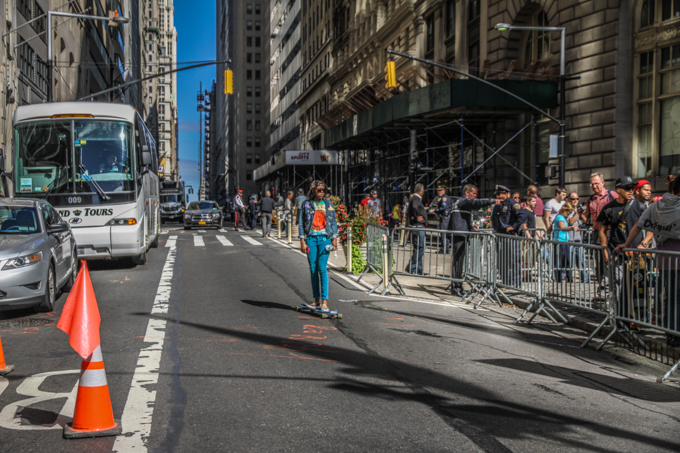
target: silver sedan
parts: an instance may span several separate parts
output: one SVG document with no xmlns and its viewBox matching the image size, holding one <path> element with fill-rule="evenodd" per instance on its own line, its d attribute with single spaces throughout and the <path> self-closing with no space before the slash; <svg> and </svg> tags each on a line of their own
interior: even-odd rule
<svg viewBox="0 0 680 453">
<path fill-rule="evenodd" d="M 77 249 L 75 239 L 69 226 L 48 202 L 41 200 L 15 200 L 7 198 L 0 198 L 0 310 L 33 307 L 38 311 L 52 311 L 60 288 L 70 289 L 74 282 L 78 270 Z"/>
</svg>

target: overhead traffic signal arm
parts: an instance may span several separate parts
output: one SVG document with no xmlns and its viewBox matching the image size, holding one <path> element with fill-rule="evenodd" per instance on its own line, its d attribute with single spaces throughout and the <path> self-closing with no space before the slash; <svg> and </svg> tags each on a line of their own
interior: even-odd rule
<svg viewBox="0 0 680 453">
<path fill-rule="evenodd" d="M 385 71 L 386 75 L 385 76 L 386 85 L 384 86 L 388 89 L 395 88 L 397 87 L 396 70 L 396 65 L 394 61 L 388 61 L 386 64 Z"/>
</svg>

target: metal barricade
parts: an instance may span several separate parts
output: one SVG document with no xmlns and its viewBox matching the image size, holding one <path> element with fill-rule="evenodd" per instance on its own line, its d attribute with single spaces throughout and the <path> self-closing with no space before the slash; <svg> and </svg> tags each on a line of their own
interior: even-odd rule
<svg viewBox="0 0 680 453">
<path fill-rule="evenodd" d="M 412 227 L 398 227 L 393 229 L 391 239 L 393 245 L 399 242 L 400 235 L 408 236 L 409 240 L 398 248 L 392 247 L 393 271 L 391 275 L 391 280 L 400 292 L 404 294 L 400 284 L 396 276 L 415 276 L 425 278 L 450 281 L 454 281 L 452 271 L 452 253 L 445 253 L 444 244 L 452 244 L 454 231 Z M 454 280 L 462 282 L 463 278 Z"/>
<path fill-rule="evenodd" d="M 585 347 L 597 334 L 604 326 L 613 324 L 613 314 L 610 301 L 610 293 L 608 289 L 608 284 L 611 279 L 611 267 L 606 258 L 607 248 L 600 246 L 581 243 L 547 240 L 541 242 L 545 253 L 546 269 L 543 286 L 544 291 L 543 296 L 548 303 L 564 304 L 599 313 L 606 316 L 597 328 L 585 341 L 580 347 Z"/>
<path fill-rule="evenodd" d="M 389 273 L 389 263 L 384 263 L 383 245 L 389 236 L 389 229 L 381 225 L 371 223 L 367 223 L 366 228 L 366 266 L 358 278 L 357 282 L 359 282 L 369 270 L 382 275 L 386 269 Z M 380 282 L 369 291 L 369 295 L 378 288 L 381 282 Z M 386 264 L 388 267 L 384 268 Z"/>
<path fill-rule="evenodd" d="M 616 333 L 622 330 L 646 347 L 640 338 L 629 329 L 630 322 L 641 326 L 662 331 L 671 339 L 680 335 L 680 252 L 658 250 L 624 249 L 624 255 L 616 254 L 613 258 L 613 267 L 611 287 L 612 301 L 615 322 L 612 330 L 602 343 L 604 344 Z M 680 365 L 678 360 L 660 380 L 665 381 Z M 626 342 L 631 343 L 625 336 L 620 335 Z"/>
<path fill-rule="evenodd" d="M 553 322 L 557 322 L 546 309 L 546 305 L 551 308 L 564 323 L 568 322 L 543 296 L 543 290 L 545 266 L 545 262 L 542 252 L 541 242 L 535 239 L 517 235 L 496 234 L 496 256 L 495 275 L 490 276 L 499 288 L 499 294 L 512 304 L 512 302 L 506 293 L 510 291 L 524 295 L 530 298 L 531 302 L 515 322 L 522 320 L 527 313 L 536 308 L 528 323 L 532 322 L 535 317 L 542 312 Z"/>
</svg>

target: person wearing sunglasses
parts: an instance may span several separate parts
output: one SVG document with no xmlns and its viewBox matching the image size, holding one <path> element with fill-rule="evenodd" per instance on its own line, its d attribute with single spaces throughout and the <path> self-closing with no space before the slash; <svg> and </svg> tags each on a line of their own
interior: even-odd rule
<svg viewBox="0 0 680 453">
<path fill-rule="evenodd" d="M 333 204 L 326 197 L 326 185 L 321 181 L 317 180 L 312 182 L 308 198 L 302 205 L 298 218 L 300 244 L 302 252 L 307 254 L 310 269 L 314 304 L 307 304 L 322 311 L 328 311 L 329 285 L 327 266 L 331 244 L 333 249 L 337 248 L 338 228 Z"/>
<path fill-rule="evenodd" d="M 643 239 L 643 235 L 640 231 L 634 238 L 627 242 L 630 233 L 639 220 L 645 209 L 643 204 L 634 199 L 634 193 L 636 182 L 629 176 L 624 176 L 616 180 L 616 190 L 619 196 L 604 206 L 598 217 L 600 244 L 605 247 L 604 254 L 605 264 L 609 263 L 613 252 L 619 245 L 628 243 L 631 248 L 638 247 Z M 628 292 L 624 283 L 624 271 L 623 264 L 617 264 L 614 268 L 614 280 L 612 290 L 616 292 L 620 313 L 630 313 L 628 301 Z M 610 237 L 605 233 L 610 229 Z"/>
</svg>

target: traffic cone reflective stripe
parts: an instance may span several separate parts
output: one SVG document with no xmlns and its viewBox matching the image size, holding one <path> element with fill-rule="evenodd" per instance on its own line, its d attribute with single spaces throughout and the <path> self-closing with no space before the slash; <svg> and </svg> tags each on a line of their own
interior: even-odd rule
<svg viewBox="0 0 680 453">
<path fill-rule="evenodd" d="M 1 338 L 0 341 L 0 376 L 8 374 L 15 369 L 13 365 L 6 365 Z"/>
<path fill-rule="evenodd" d="M 72 423 L 64 428 L 64 438 L 95 437 L 117 435 L 123 431 L 120 422 L 114 419 L 101 348 L 97 346 L 92 355 L 82 362 L 80 378 L 74 414 Z"/>
</svg>

